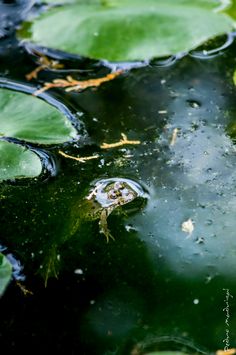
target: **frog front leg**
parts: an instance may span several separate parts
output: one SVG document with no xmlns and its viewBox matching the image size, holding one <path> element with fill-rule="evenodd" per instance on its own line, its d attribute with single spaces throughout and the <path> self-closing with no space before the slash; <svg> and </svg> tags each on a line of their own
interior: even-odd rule
<svg viewBox="0 0 236 355">
<path fill-rule="evenodd" d="M 113 208 L 112 209 L 106 208 L 104 208 L 101 212 L 100 216 L 99 225 L 100 233 L 104 234 L 106 238 L 108 244 L 109 240 L 110 239 L 115 240 L 115 239 L 110 232 L 109 228 L 108 227 L 107 219 L 111 212 L 112 212 Z"/>
</svg>

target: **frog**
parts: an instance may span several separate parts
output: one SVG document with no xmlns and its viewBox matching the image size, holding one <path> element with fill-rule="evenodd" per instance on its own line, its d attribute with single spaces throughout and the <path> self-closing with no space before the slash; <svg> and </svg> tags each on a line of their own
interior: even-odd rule
<svg viewBox="0 0 236 355">
<path fill-rule="evenodd" d="M 110 231 L 108 225 L 108 218 L 111 213 L 115 210 L 127 204 L 132 202 L 136 199 L 140 197 L 146 200 L 148 196 L 147 192 L 141 185 L 134 181 L 129 179 L 123 178 L 109 178 L 107 179 L 103 179 L 96 182 L 94 187 L 86 198 L 90 211 L 89 215 L 92 220 L 98 220 L 99 228 L 99 232 L 105 236 L 107 243 L 111 240 L 115 240 Z"/>
</svg>

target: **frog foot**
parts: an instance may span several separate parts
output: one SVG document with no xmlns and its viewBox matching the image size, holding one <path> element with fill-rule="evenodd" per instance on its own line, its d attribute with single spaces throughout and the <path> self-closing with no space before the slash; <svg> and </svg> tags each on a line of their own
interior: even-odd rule
<svg viewBox="0 0 236 355">
<path fill-rule="evenodd" d="M 111 238 L 114 242 L 115 240 L 115 239 L 112 235 L 109 230 L 103 231 L 105 230 L 100 230 L 100 233 L 104 234 L 106 238 L 107 244 L 110 240 Z"/>
<path fill-rule="evenodd" d="M 112 235 L 109 229 L 108 230 L 108 225 L 106 224 L 104 224 L 104 222 L 99 221 L 99 226 L 100 232 L 102 235 L 103 233 L 106 238 L 107 244 L 110 240 L 111 238 L 114 242 L 115 240 L 115 239 Z"/>
<path fill-rule="evenodd" d="M 112 235 L 108 227 L 107 219 L 109 214 L 110 214 L 110 210 L 108 209 L 103 209 L 100 216 L 99 226 L 100 232 L 101 233 L 105 235 L 107 242 L 108 243 L 110 239 L 115 240 L 115 239 Z"/>
</svg>

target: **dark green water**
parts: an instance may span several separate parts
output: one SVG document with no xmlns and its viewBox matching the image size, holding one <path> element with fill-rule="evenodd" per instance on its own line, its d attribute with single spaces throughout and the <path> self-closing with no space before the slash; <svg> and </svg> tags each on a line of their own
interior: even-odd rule
<svg viewBox="0 0 236 355">
<path fill-rule="evenodd" d="M 85 156 L 97 153 L 100 158 L 84 164 L 60 157 L 57 146 L 46 150 L 55 164 L 54 177 L 47 173 L 41 178 L 33 182 L 5 183 L 0 184 L 0 207 L 1 243 L 22 264 L 25 277 L 24 285 L 34 294 L 25 296 L 13 280 L 1 301 L 0 344 L 5 353 L 11 354 L 20 352 L 36 354 L 133 354 L 137 343 L 148 350 L 177 350 L 213 352 L 224 347 L 226 335 L 226 288 L 234 298 L 229 299 L 230 316 L 229 321 L 230 348 L 236 346 L 236 252 L 235 223 L 236 201 L 235 147 L 232 127 L 235 123 L 236 107 L 236 91 L 231 80 L 235 69 L 235 43 L 221 55 L 205 60 L 187 56 L 169 66 L 150 65 L 130 70 L 118 78 L 95 89 L 88 89 L 80 93 L 66 94 L 61 90 L 50 91 L 48 94 L 66 105 L 84 125 L 80 141 L 59 148 L 70 154 Z M 89 220 L 84 213 L 84 201 L 95 181 L 117 177 L 130 179 L 144 185 L 149 193 L 149 199 L 143 207 L 134 202 L 133 207 L 123 206 L 120 214 L 115 210 L 108 218 L 109 229 L 116 240 L 108 243 L 99 230 L 98 220 Z M 35 67 L 34 58 L 11 37 L 2 41 L 0 64 L 1 82 L 7 81 L 34 87 L 42 81 L 66 76 L 62 73 L 45 71 L 40 74 L 38 81 L 28 85 L 24 76 Z M 77 76 L 82 79 L 105 75 L 110 70 L 96 62 L 62 57 L 67 67 L 84 70 Z M 123 131 L 131 139 L 142 141 L 140 145 L 123 147 L 105 151 L 99 148 L 102 142 L 117 142 Z M 194 231 L 190 236 L 181 230 L 182 223 L 190 218 L 194 221 Z M 175 127 L 179 131 L 174 145 L 170 144 Z M 45 276 L 49 277 L 45 288 Z M 138 354 L 145 354 L 141 349 Z"/>
</svg>

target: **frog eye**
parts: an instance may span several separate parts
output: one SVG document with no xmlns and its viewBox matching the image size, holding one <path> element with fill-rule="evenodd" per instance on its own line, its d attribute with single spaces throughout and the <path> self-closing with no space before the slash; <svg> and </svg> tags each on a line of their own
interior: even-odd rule
<svg viewBox="0 0 236 355">
<path fill-rule="evenodd" d="M 112 190 L 109 194 L 108 192 L 108 198 L 111 199 L 116 199 L 117 198 L 117 194 L 113 191 Z"/>
</svg>

